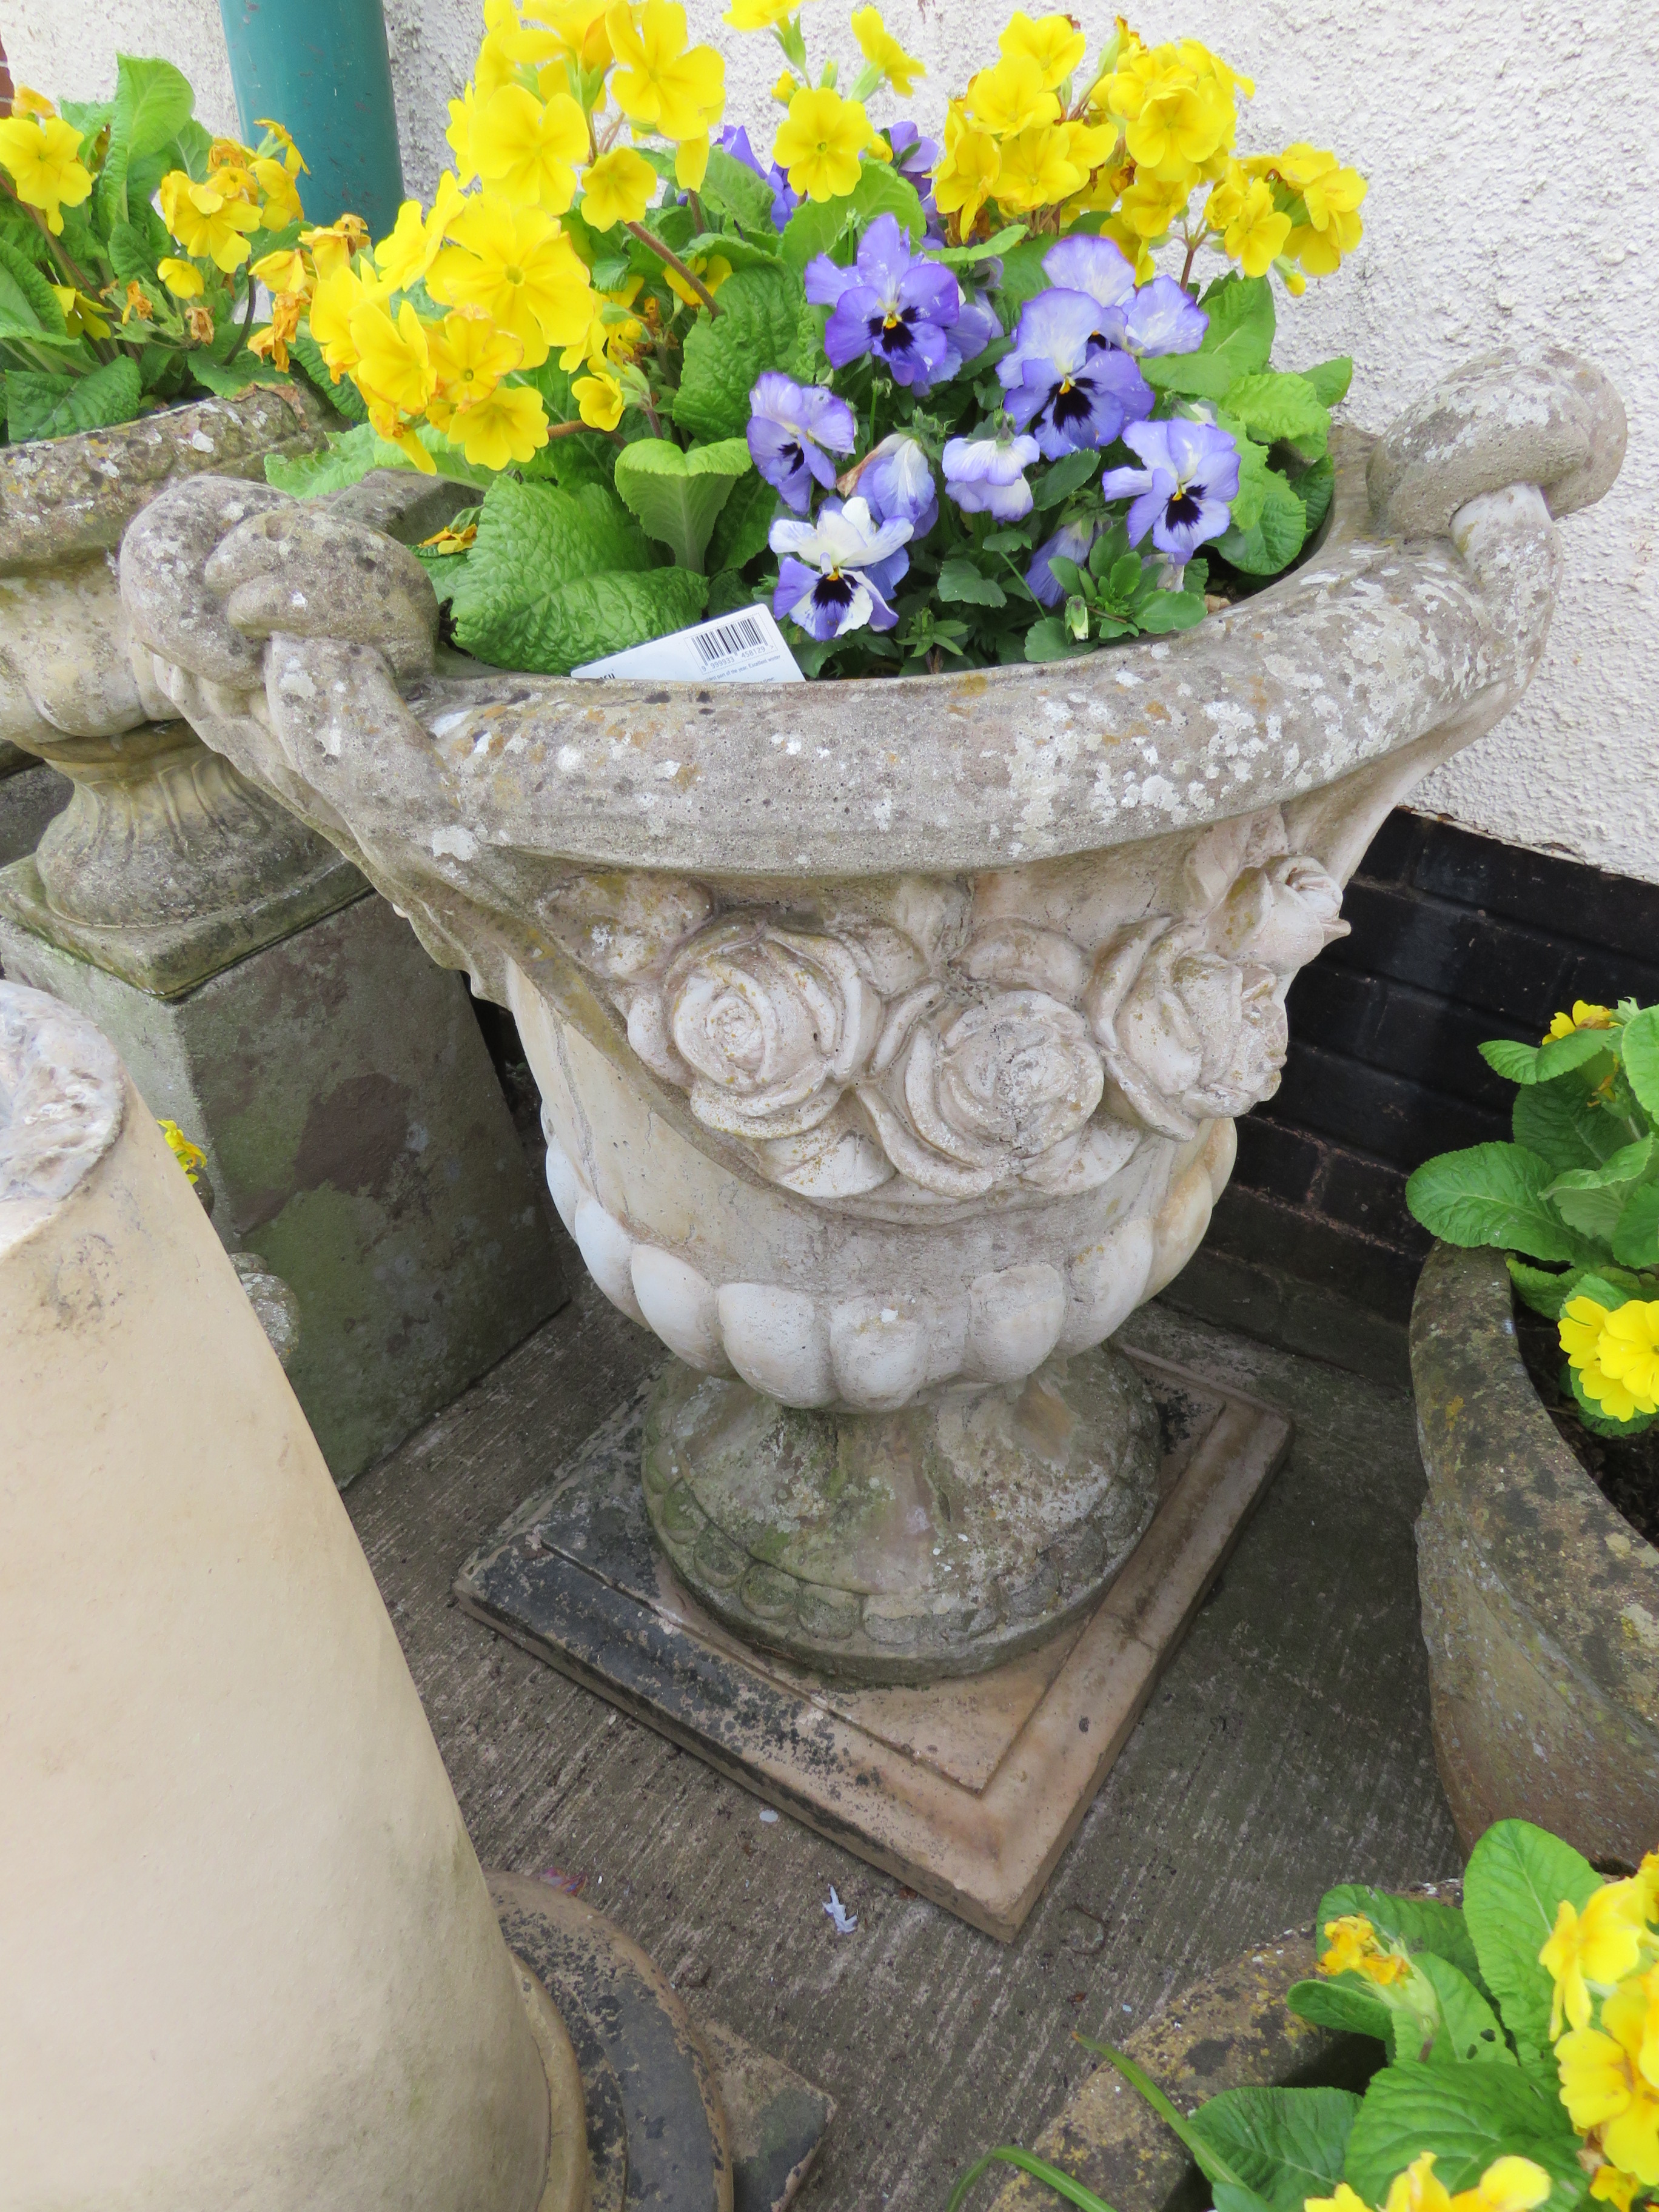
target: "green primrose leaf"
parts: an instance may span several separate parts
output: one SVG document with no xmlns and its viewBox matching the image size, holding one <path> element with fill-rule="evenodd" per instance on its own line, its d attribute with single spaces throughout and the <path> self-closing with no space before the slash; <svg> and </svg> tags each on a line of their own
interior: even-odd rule
<svg viewBox="0 0 1659 2212">
<path fill-rule="evenodd" d="M 1043 257 L 1054 243 L 1052 239 L 1026 236 L 1003 255 L 1003 273 L 996 295 L 1002 305 L 1002 316 L 1006 325 L 1011 324 L 1013 313 L 1024 301 L 1048 288 L 1049 280 L 1042 265 Z"/>
<path fill-rule="evenodd" d="M 651 538 L 668 547 L 678 566 L 701 572 L 717 518 L 738 480 L 754 472 L 747 441 L 739 437 L 685 451 L 667 439 L 641 439 L 627 445 L 615 460 L 616 490 Z"/>
<path fill-rule="evenodd" d="M 1361 2101 L 1357 2094 L 1335 2087 L 1250 2087 L 1225 2091 L 1206 2100 L 1191 2117 L 1190 2124 L 1204 2151 L 1220 2157 L 1273 2212 L 1300 2212 L 1308 2196 L 1329 2197 L 1342 2177 L 1347 2144 Z"/>
<path fill-rule="evenodd" d="M 708 554 L 710 569 L 740 568 L 767 549 L 770 527 L 780 509 L 779 496 L 775 488 L 756 471 L 739 477 L 717 518 Z"/>
<path fill-rule="evenodd" d="M 799 274 L 803 273 L 808 263 L 820 254 L 832 252 L 854 219 L 853 199 L 849 194 L 822 202 L 805 200 L 791 216 L 782 234 L 781 252 L 783 260 Z"/>
<path fill-rule="evenodd" d="M 1291 2012 L 1311 2023 L 1340 2032 L 1364 2034 L 1389 2045 L 1393 2040 L 1393 2014 L 1373 1989 L 1354 1976 L 1297 1981 L 1286 1992 L 1285 2001 Z"/>
<path fill-rule="evenodd" d="M 1218 412 L 1218 425 L 1233 436 L 1239 454 L 1240 487 L 1231 504 L 1232 529 L 1246 532 L 1256 526 L 1267 497 L 1270 481 L 1273 474 L 1269 466 L 1267 447 L 1251 439 L 1241 423 L 1224 412 Z"/>
<path fill-rule="evenodd" d="M 1552 1321 L 1558 1321 L 1565 1304 L 1576 1293 L 1583 1279 L 1583 1270 L 1571 1268 L 1556 1273 L 1530 1266 L 1510 1255 L 1505 1261 L 1516 1291 L 1530 1309 Z"/>
<path fill-rule="evenodd" d="M 724 258 L 732 270 L 775 267 L 779 258 L 779 248 L 775 234 L 754 240 L 729 232 L 702 232 L 689 239 L 684 246 L 674 249 L 684 260 L 718 256 Z M 599 269 L 594 270 L 595 289 L 608 289 L 599 286 Z"/>
<path fill-rule="evenodd" d="M 1533 2159 L 1549 2172 L 1556 2186 L 1550 2197 L 1551 2212 L 1568 2212 L 1583 2198 L 1589 2179 L 1577 2162 L 1578 2142 L 1558 2100 L 1547 2096 L 1517 2066 L 1438 2060 L 1398 2062 L 1372 2079 L 1348 2140 L 1344 2178 L 1370 2203 L 1382 2203 L 1395 2176 L 1425 2149 L 1436 2155 L 1435 2179 L 1454 2193 L 1473 2186 L 1497 2157 L 1509 2152 Z"/>
<path fill-rule="evenodd" d="M 0 238 L 0 319 L 17 329 L 60 338 L 68 336 L 64 313 L 51 283 L 24 252 L 8 240 Z"/>
<path fill-rule="evenodd" d="M 1027 235 L 1029 226 L 1018 222 L 1005 227 L 989 238 L 979 243 L 952 248 L 929 249 L 928 259 L 951 268 L 966 268 L 991 258 L 1000 258 Z"/>
<path fill-rule="evenodd" d="M 1548 1040 L 1539 1048 L 1534 1080 L 1545 1081 L 1571 1070 L 1587 1066 L 1602 1054 L 1616 1058 L 1622 1039 L 1620 1033 L 1611 1030 L 1582 1029 Z"/>
<path fill-rule="evenodd" d="M 1034 623 L 1024 636 L 1024 659 L 1028 662 L 1038 664 L 1075 657 L 1091 649 L 1086 643 L 1079 644 L 1073 639 L 1059 615 L 1049 615 Z"/>
<path fill-rule="evenodd" d="M 111 131 L 125 129 L 129 161 L 156 153 L 173 140 L 193 115 L 194 93 L 185 76 L 166 60 L 117 55 L 117 92 Z"/>
<path fill-rule="evenodd" d="M 1325 454 L 1329 427 L 1329 414 L 1307 378 L 1293 374 L 1265 370 L 1238 379 L 1225 393 L 1226 411 L 1243 423 L 1255 439 L 1270 445 L 1280 440 L 1291 443 L 1310 463 Z"/>
<path fill-rule="evenodd" d="M 1570 1226 L 1584 1236 L 1604 1241 L 1610 1239 L 1635 1186 L 1645 1179 L 1653 1163 L 1655 1139 L 1650 1136 L 1622 1147 L 1599 1167 L 1570 1170 L 1558 1176 L 1543 1194 Z"/>
<path fill-rule="evenodd" d="M 941 567 L 938 584 L 939 597 L 945 602 L 999 607 L 1007 604 L 1007 595 L 1000 584 L 982 573 L 969 558 L 957 556 L 946 560 Z"/>
<path fill-rule="evenodd" d="M 1620 1037 L 1621 1054 L 1627 1079 L 1637 1099 L 1650 1120 L 1659 1121 L 1659 1006 L 1643 1010 L 1625 1024 Z"/>
<path fill-rule="evenodd" d="M 52 438 L 130 422 L 139 414 L 143 396 L 140 373 L 135 359 L 125 356 L 81 376 L 64 377 L 41 372 L 9 369 L 4 374 L 5 413 L 9 434 L 13 442 Z"/>
<path fill-rule="evenodd" d="M 1248 574 L 1274 575 L 1288 566 L 1300 550 L 1307 532 L 1307 514 L 1302 502 L 1282 475 L 1271 469 L 1267 471 L 1261 511 L 1255 522 L 1246 530 L 1236 523 L 1215 544 L 1216 552 Z M 1244 482 L 1241 469 L 1241 491 Z"/>
<path fill-rule="evenodd" d="M 1659 1183 L 1648 1182 L 1633 1191 L 1619 1216 L 1609 1242 L 1615 1258 L 1629 1267 L 1645 1268 L 1659 1267 Z"/>
<path fill-rule="evenodd" d="M 1480 1054 L 1503 1079 L 1521 1085 L 1532 1085 L 1540 1080 L 1537 1071 L 1538 1048 L 1513 1040 L 1488 1040 L 1479 1046 Z"/>
<path fill-rule="evenodd" d="M 317 343 L 307 328 L 302 327 L 288 343 L 291 361 L 297 363 L 306 380 L 327 399 L 336 411 L 355 423 L 367 423 L 367 406 L 349 379 L 343 376 L 335 383 Z"/>
<path fill-rule="evenodd" d="M 765 179 L 720 147 L 711 147 L 700 196 L 705 204 L 737 222 L 746 235 L 756 240 L 775 240 L 777 235 L 772 219 L 773 190 Z"/>
<path fill-rule="evenodd" d="M 1539 1154 L 1559 1174 L 1573 1169 L 1601 1167 L 1632 1139 L 1632 1124 L 1589 1091 L 1576 1072 L 1524 1085 L 1517 1091 L 1511 1112 L 1514 1140 Z"/>
<path fill-rule="evenodd" d="M 1334 486 L 1334 465 L 1328 453 L 1308 468 L 1289 478 L 1291 488 L 1304 506 L 1306 538 L 1311 538 L 1323 523 L 1333 502 Z"/>
<path fill-rule="evenodd" d="M 718 317 L 701 313 L 684 338 L 681 381 L 673 408 L 675 423 L 696 439 L 711 443 L 743 435 L 750 416 L 750 391 L 763 371 L 776 368 L 793 368 L 803 326 L 812 328 L 802 285 L 792 269 L 780 265 L 736 271 L 720 289 Z"/>
<path fill-rule="evenodd" d="M 1329 409 L 1337 405 L 1346 398 L 1351 385 L 1353 364 L 1350 357 L 1338 356 L 1299 372 L 1313 388 L 1322 404 Z"/>
<path fill-rule="evenodd" d="M 1200 351 L 1190 354 L 1143 357 L 1139 365 L 1146 380 L 1158 391 L 1170 395 L 1218 401 L 1225 398 L 1235 382 L 1237 369 L 1235 362 L 1217 354 Z"/>
<path fill-rule="evenodd" d="M 1508 1819 L 1490 1826 L 1474 1847 L 1465 1875 L 1463 1911 L 1478 1958 L 1482 1979 L 1497 2001 L 1505 2027 L 1521 2045 L 1522 2057 L 1546 2048 L 1552 1997 L 1552 1981 L 1538 1955 L 1553 1929 L 1559 1905 L 1565 1899 L 1581 1911 L 1601 1882 L 1593 1867 L 1573 1848 L 1528 1822 Z M 1453 2191 L 1470 2184 L 1442 2176 Z M 1423 2148 L 1437 2147 L 1426 2137 Z"/>
<path fill-rule="evenodd" d="M 1431 2053 L 1435 2059 L 1513 2065 L 1516 2063 L 1495 2011 L 1472 1981 L 1449 1961 L 1425 1952 L 1413 1962 L 1431 1985 L 1439 2005 L 1440 2023 Z"/>
<path fill-rule="evenodd" d="M 1575 1241 L 1546 1205 L 1545 1194 L 1553 1177 L 1547 1162 L 1516 1144 L 1487 1143 L 1437 1157 L 1420 1166 L 1407 1182 L 1407 1208 L 1425 1228 L 1445 1243 L 1462 1247 L 1490 1245 L 1519 1251 L 1535 1260 L 1570 1261 L 1577 1255 Z"/>
</svg>

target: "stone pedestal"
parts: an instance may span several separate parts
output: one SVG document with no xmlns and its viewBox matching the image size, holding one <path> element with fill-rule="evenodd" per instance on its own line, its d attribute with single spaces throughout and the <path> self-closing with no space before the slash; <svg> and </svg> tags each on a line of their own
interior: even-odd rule
<svg viewBox="0 0 1659 2212">
<path fill-rule="evenodd" d="M 343 1485 L 451 1401 L 563 1302 L 566 1292 L 544 1214 L 461 981 L 434 967 L 386 903 L 369 896 L 253 954 L 173 1000 L 160 999 L 0 916 L 0 968 L 86 1013 L 113 1040 L 154 1112 L 173 1119 L 204 1152 L 215 1199 L 212 1226 L 226 1246 L 257 1254 L 298 1300 L 300 1325 L 289 1376 L 337 1481 Z"/>
<path fill-rule="evenodd" d="M 0 868 L 33 852 L 42 831 L 67 803 L 70 792 L 66 779 L 39 760 L 0 739 Z"/>
</svg>

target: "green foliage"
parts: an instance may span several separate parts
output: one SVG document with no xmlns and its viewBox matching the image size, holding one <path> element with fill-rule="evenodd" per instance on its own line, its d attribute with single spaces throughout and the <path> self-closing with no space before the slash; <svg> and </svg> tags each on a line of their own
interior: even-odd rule
<svg viewBox="0 0 1659 2212">
<path fill-rule="evenodd" d="M 366 423 L 343 433 L 331 434 L 322 451 L 296 455 L 267 454 L 264 465 L 267 481 L 280 490 L 299 497 L 315 496 L 354 484 L 372 471 L 383 468 L 413 471 L 414 465 L 400 447 L 380 438 Z M 467 464 L 462 453 L 429 425 L 422 425 L 416 435 L 433 458 L 437 474 L 485 489 L 495 480 L 490 472 Z"/>
<path fill-rule="evenodd" d="M 1225 409 L 1255 440 L 1268 445 L 1281 440 L 1293 446 L 1304 459 L 1311 463 L 1325 455 L 1329 426 L 1328 410 L 1309 379 L 1297 374 L 1265 370 L 1238 378 L 1224 394 Z"/>
<path fill-rule="evenodd" d="M 807 313 L 804 289 L 790 268 L 738 270 L 721 287 L 718 317 L 701 316 L 686 334 L 680 385 L 672 406 L 675 423 L 695 440 L 717 441 L 741 437 L 750 419 L 749 392 L 761 374 L 769 368 L 793 369 Z"/>
<path fill-rule="evenodd" d="M 1576 1255 L 1578 1243 L 1546 1200 L 1553 1179 L 1547 1163 L 1519 1146 L 1488 1142 L 1431 1160 L 1413 1173 L 1407 1188 L 1407 1205 L 1417 1219 L 1443 1242 L 1464 1247 L 1496 1244 L 1543 1260 L 1569 1261 Z"/>
<path fill-rule="evenodd" d="M 1565 1899 L 1581 1910 L 1601 1880 L 1581 1854 L 1541 1829 L 1521 1820 L 1504 1820 L 1488 1829 L 1475 1847 L 1465 1875 L 1463 1910 L 1484 1981 L 1499 2005 L 1506 2027 L 1515 2036 L 1522 2056 L 1545 2047 L 1551 2004 L 1551 1979 L 1539 1961 L 1539 1953 L 1553 1929 L 1559 1903 Z"/>
<path fill-rule="evenodd" d="M 1289 565 L 1301 548 L 1308 531 L 1307 511 L 1285 478 L 1274 470 L 1266 471 L 1261 506 L 1255 521 L 1246 529 L 1236 524 L 1214 542 L 1216 552 L 1245 574 L 1265 576 L 1277 574 Z"/>
<path fill-rule="evenodd" d="M 1347 2142 L 1345 2179 L 1368 2203 L 1381 2203 L 1394 2177 L 1425 2151 L 1434 2153 L 1436 2179 L 1454 2193 L 1474 2187 L 1486 2167 L 1503 2154 L 1524 2155 L 1545 2168 L 1556 2185 L 1550 2199 L 1552 2212 L 1564 2212 L 1584 2197 L 1588 2178 L 1577 2160 L 1577 2142 L 1558 2099 L 1548 2097 L 1518 2066 L 1431 2057 L 1427 2061 L 1395 2061 L 1377 2075 L 1368 2088 Z"/>
<path fill-rule="evenodd" d="M 1200 2142 L 1212 2154 L 1218 2153 L 1249 2190 L 1274 2212 L 1300 2212 L 1307 2196 L 1329 2196 L 1343 2176 L 1347 2143 L 1361 2101 L 1358 2095 L 1333 2087 L 1290 2088 L 1248 2087 L 1224 2092 L 1204 2103 L 1192 2122 Z"/>
<path fill-rule="evenodd" d="M 739 437 L 685 452 L 670 440 L 644 439 L 629 443 L 615 459 L 616 490 L 650 537 L 666 546 L 680 566 L 700 572 L 717 519 L 734 486 L 754 471 L 746 441 Z"/>
<path fill-rule="evenodd" d="M 502 477 L 493 481 L 484 500 L 465 578 L 453 602 L 457 640 L 468 651 L 492 665 L 553 675 L 684 627 L 700 615 L 708 594 L 707 579 L 683 568 L 657 568 L 649 544 L 611 492 L 592 484 L 574 492 Z"/>
<path fill-rule="evenodd" d="M 739 477 L 717 518 L 708 550 L 708 565 L 712 570 L 740 570 L 768 549 L 769 527 L 781 505 L 775 488 L 756 471 Z"/>
<path fill-rule="evenodd" d="M 1512 2065 L 1516 2063 L 1495 2010 L 1473 1981 L 1449 1960 L 1425 1951 L 1414 1960 L 1415 1967 L 1428 1981 L 1437 2002 L 1439 2022 L 1431 2053 L 1435 2058 Z"/>
<path fill-rule="evenodd" d="M 720 147 L 711 147 L 700 195 L 706 207 L 734 221 L 750 240 L 772 241 L 775 252 L 776 235 L 771 213 L 773 195 L 771 188 L 749 167 Z"/>
<path fill-rule="evenodd" d="M 76 378 L 10 368 L 4 372 L 5 410 L 9 434 L 14 441 L 54 438 L 121 423 L 134 419 L 141 410 L 142 386 L 138 365 L 130 357 L 123 357 Z"/>
</svg>

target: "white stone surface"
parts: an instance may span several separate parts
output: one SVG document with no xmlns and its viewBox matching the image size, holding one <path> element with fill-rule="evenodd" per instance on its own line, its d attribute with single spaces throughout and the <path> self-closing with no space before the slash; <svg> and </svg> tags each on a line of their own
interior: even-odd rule
<svg viewBox="0 0 1659 2212">
<path fill-rule="evenodd" d="M 1659 499 L 1659 357 L 1652 342 L 1651 271 L 1659 258 L 1652 103 L 1637 90 L 1659 82 L 1659 10 L 1648 0 L 1588 0 L 1565 13 L 1545 0 L 1444 0 L 1428 15 L 1387 0 L 1161 0 L 1132 13 L 1148 38 L 1186 33 L 1207 40 L 1260 84 L 1240 142 L 1265 149 L 1298 137 L 1334 147 L 1372 179 L 1364 244 L 1345 270 L 1284 310 L 1280 359 L 1289 366 L 1346 350 L 1356 359 L 1352 418 L 1378 428 L 1433 378 L 1495 343 L 1564 343 L 1596 359 L 1624 394 L 1633 429 L 1621 480 L 1603 504 L 1566 521 L 1567 579 L 1546 661 L 1528 699 L 1496 732 L 1436 773 L 1413 801 L 1486 834 L 1659 882 L 1659 786 L 1651 771 L 1659 731 L 1653 673 L 1659 637 L 1652 516 Z M 22 0 L 6 26 L 14 71 L 24 81 L 82 97 L 108 86 L 116 49 L 167 53 L 193 74 L 205 120 L 228 127 L 234 110 L 215 0 Z M 462 83 L 483 21 L 475 0 L 389 0 L 386 9 L 408 182 L 428 191 L 444 158 L 445 102 Z M 886 21 L 931 70 L 913 106 L 925 125 L 986 52 L 1005 13 L 954 0 L 887 0 Z M 692 27 L 729 50 L 730 118 L 769 127 L 776 51 L 768 38 L 740 40 L 720 26 L 718 0 L 690 0 Z M 843 0 L 807 9 L 810 51 L 854 52 Z M 1103 0 L 1080 0 L 1075 12 L 1097 40 L 1113 14 Z"/>
</svg>

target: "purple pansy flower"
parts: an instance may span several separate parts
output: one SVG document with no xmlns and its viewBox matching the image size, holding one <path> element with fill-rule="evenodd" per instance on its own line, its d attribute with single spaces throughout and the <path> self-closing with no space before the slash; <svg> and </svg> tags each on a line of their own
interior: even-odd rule
<svg viewBox="0 0 1659 2212">
<path fill-rule="evenodd" d="M 1041 457 L 1037 439 L 1024 434 L 1010 439 L 994 434 L 974 439 L 955 438 L 946 443 L 942 459 L 949 495 L 965 514 L 985 512 L 1002 524 L 1018 520 L 1033 510 L 1034 496 L 1023 472 Z"/>
<path fill-rule="evenodd" d="M 764 164 L 754 152 L 744 126 L 726 126 L 714 133 L 714 141 L 771 187 L 775 195 L 771 212 L 775 228 L 781 232 L 799 204 L 799 197 L 789 186 L 786 173 L 777 163 Z"/>
<path fill-rule="evenodd" d="M 1054 574 L 1050 563 L 1055 556 L 1064 557 L 1080 567 L 1086 562 L 1104 525 L 1097 520 L 1080 520 L 1066 524 L 1039 548 L 1025 574 L 1024 581 L 1042 605 L 1051 607 L 1059 605 L 1066 595 L 1066 589 Z"/>
<path fill-rule="evenodd" d="M 842 455 L 852 452 L 856 438 L 856 421 L 848 404 L 822 386 L 799 386 L 780 372 L 768 371 L 760 375 L 750 395 L 751 416 L 747 432 L 749 448 L 762 477 L 777 489 L 787 504 L 804 514 L 810 505 L 812 480 L 827 489 L 835 483 L 836 471 L 823 448 Z"/>
<path fill-rule="evenodd" d="M 893 125 L 885 134 L 891 151 L 893 168 L 914 185 L 919 195 L 924 216 L 931 222 L 938 213 L 933 194 L 933 173 L 941 152 L 937 142 L 921 137 L 915 123 L 903 119 Z"/>
<path fill-rule="evenodd" d="M 917 440 L 898 432 L 888 435 L 874 448 L 859 471 L 856 484 L 857 494 L 866 501 L 877 521 L 907 520 L 912 526 L 913 541 L 923 538 L 937 520 L 939 509 L 935 483 L 926 452 Z"/>
<path fill-rule="evenodd" d="M 898 618 L 886 595 L 908 570 L 912 524 L 901 519 L 878 524 L 863 497 L 825 501 L 814 523 L 781 518 L 771 525 L 769 544 L 782 558 L 772 605 L 775 619 L 792 618 L 817 641 L 827 641 L 867 624 L 874 629 L 891 629 Z"/>
<path fill-rule="evenodd" d="M 989 344 L 1005 336 L 1002 323 L 988 296 L 1002 282 L 1002 262 L 995 257 L 974 265 L 971 273 L 957 276 L 960 301 L 959 316 L 952 332 L 952 340 L 964 364 L 975 359 Z"/>
<path fill-rule="evenodd" d="M 1143 467 L 1108 470 L 1100 487 L 1105 499 L 1133 498 L 1126 519 L 1130 544 L 1139 544 L 1150 529 L 1155 547 L 1183 565 L 1204 542 L 1219 536 L 1230 526 L 1231 502 L 1239 488 L 1239 454 L 1233 437 L 1216 424 L 1176 418 L 1130 425 L 1123 436 L 1144 464 Z"/>
<path fill-rule="evenodd" d="M 1057 243 L 1043 258 L 1042 267 L 1054 286 L 1090 295 L 1102 310 L 1094 335 L 1135 356 L 1189 353 L 1200 348 L 1208 326 L 1208 317 L 1173 276 L 1159 276 L 1137 288 L 1132 266 L 1115 244 L 1105 238 L 1076 234 Z"/>
<path fill-rule="evenodd" d="M 960 365 L 960 355 L 947 332 L 959 316 L 959 291 L 954 275 L 937 264 L 911 253 L 896 217 L 883 214 L 865 231 L 854 266 L 843 268 L 822 253 L 807 264 L 805 281 L 807 300 L 834 307 L 823 340 L 826 356 L 838 368 L 868 353 L 890 373 L 896 382 L 921 394 L 935 381 L 951 376 Z"/>
<path fill-rule="evenodd" d="M 1020 428 L 1032 431 L 1045 458 L 1054 459 L 1079 448 L 1105 447 L 1121 434 L 1126 423 L 1146 418 L 1153 408 L 1153 392 L 1128 355 L 1101 342 L 1097 332 L 1103 310 L 1091 295 L 1057 288 L 1034 297 L 1023 307 L 1012 349 L 997 364 L 1007 413 Z"/>
</svg>

